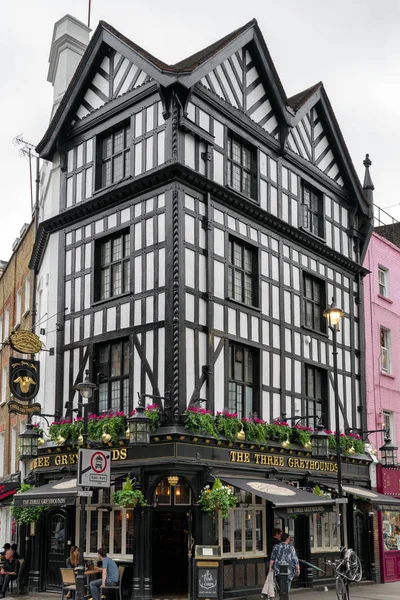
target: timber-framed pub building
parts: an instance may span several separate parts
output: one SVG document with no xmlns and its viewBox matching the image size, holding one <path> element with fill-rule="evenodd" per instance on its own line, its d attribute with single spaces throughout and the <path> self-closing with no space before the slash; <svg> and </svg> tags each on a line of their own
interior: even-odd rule
<svg viewBox="0 0 400 600">
<path fill-rule="evenodd" d="M 113 505 L 111 489 L 96 491 L 86 506 L 85 556 L 94 557 L 98 546 L 106 546 L 111 556 L 127 566 L 123 588 L 135 598 L 148 600 L 158 594 L 192 594 L 192 556 L 196 546 L 218 546 L 220 597 L 259 594 L 264 581 L 268 538 L 278 525 L 290 532 L 300 557 L 316 565 L 340 552 L 335 498 L 337 467 L 333 452 L 325 461 L 314 459 L 306 445 L 271 438 L 263 444 L 237 437 L 233 440 L 186 428 L 188 408 L 278 423 L 296 416 L 307 426 L 319 418 L 327 429 L 335 430 L 332 343 L 323 313 L 333 297 L 345 313 L 338 339 L 338 385 L 341 431 L 366 430 L 362 264 L 371 231 L 372 189 L 360 184 L 324 87 L 320 83 L 288 99 L 255 19 L 212 45 L 172 66 L 150 55 L 106 23 L 101 21 L 86 47 L 87 27 L 68 16 L 55 26 L 49 74 L 55 88 L 60 83 L 60 52 L 77 52 L 83 57 L 70 73 L 69 84 L 56 98 L 51 122 L 36 150 L 45 162 L 39 227 L 31 263 L 39 277 L 47 270 L 54 274 L 52 315 L 58 313 L 55 355 L 46 359 L 46 374 L 54 394 L 54 410 L 72 420 L 79 403 L 75 386 L 83 380 L 86 369 L 98 388 L 94 395 L 96 415 L 120 411 L 129 417 L 139 395 L 159 407 L 162 422 L 146 447 L 131 447 L 125 438 L 111 443 L 113 485 L 118 488 L 129 474 L 149 504 L 130 510 Z M 64 565 L 68 545 L 79 540 L 79 511 L 75 486 L 77 447 L 67 441 L 45 443 L 30 466 L 30 479 L 36 482 L 38 496 L 54 499 L 34 537 L 37 550 L 30 574 L 31 590 L 54 589 L 59 583 L 59 567 Z M 346 543 L 359 550 L 367 578 L 375 576 L 371 532 L 372 516 L 358 508 L 357 499 L 369 485 L 370 455 L 352 452 L 343 455 L 343 485 L 348 487 L 345 524 Z M 217 477 L 233 486 L 239 502 L 226 519 L 202 513 L 197 500 L 202 489 Z M 314 585 L 312 570 L 303 569 L 297 585 Z"/>
</svg>

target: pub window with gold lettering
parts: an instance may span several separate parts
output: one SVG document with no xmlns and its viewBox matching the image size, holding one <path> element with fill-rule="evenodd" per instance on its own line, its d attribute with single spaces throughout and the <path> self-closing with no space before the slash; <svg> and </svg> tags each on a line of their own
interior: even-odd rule
<svg viewBox="0 0 400 600">
<path fill-rule="evenodd" d="M 247 555 L 245 556 L 260 555 L 266 555 L 266 509 L 265 500 L 247 492 L 234 488 L 238 501 L 238 507 L 230 510 L 227 518 L 218 517 L 218 539 L 224 556 Z"/>
</svg>

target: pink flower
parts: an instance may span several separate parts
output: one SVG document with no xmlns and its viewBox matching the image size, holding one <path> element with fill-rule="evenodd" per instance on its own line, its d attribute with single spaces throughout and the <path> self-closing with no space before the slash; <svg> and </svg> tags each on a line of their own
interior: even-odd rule
<svg viewBox="0 0 400 600">
<path fill-rule="evenodd" d="M 130 412 L 130 416 L 134 416 L 132 415 L 136 414 L 136 410 L 134 409 Z"/>
</svg>

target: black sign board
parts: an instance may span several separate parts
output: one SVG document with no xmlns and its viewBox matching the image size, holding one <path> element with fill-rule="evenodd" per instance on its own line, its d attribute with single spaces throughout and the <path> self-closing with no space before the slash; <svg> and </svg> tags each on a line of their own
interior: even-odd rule
<svg viewBox="0 0 400 600">
<path fill-rule="evenodd" d="M 219 563 L 215 561 L 215 566 L 211 566 L 211 560 L 210 563 L 205 563 L 204 567 L 201 562 L 197 562 L 197 598 L 218 598 L 218 577 Z"/>
<path fill-rule="evenodd" d="M 16 413 L 24 415 L 37 415 L 41 414 L 41 404 L 37 403 L 29 404 L 22 404 L 11 399 L 8 403 L 8 413 Z"/>
<path fill-rule="evenodd" d="M 10 391 L 16 399 L 28 402 L 34 398 L 38 394 L 40 382 L 40 365 L 39 361 L 10 357 L 9 362 L 9 381 Z"/>
</svg>

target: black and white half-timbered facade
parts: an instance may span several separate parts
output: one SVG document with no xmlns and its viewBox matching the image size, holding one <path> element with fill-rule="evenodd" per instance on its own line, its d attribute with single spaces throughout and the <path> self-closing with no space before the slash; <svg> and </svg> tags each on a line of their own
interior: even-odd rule
<svg viewBox="0 0 400 600">
<path fill-rule="evenodd" d="M 316 564 L 339 550 L 336 506 L 315 508 L 314 486 L 334 493 L 337 466 L 333 457 L 319 464 L 305 447 L 271 440 L 262 445 L 236 437 L 235 442 L 186 429 L 186 410 L 192 408 L 273 422 L 298 415 L 303 425 L 312 425 L 318 416 L 327 429 L 334 430 L 332 339 L 322 314 L 333 297 L 345 313 L 338 339 L 338 383 L 341 429 L 365 429 L 362 262 L 371 229 L 371 200 L 360 185 L 324 87 L 320 83 L 288 99 L 255 20 L 210 46 L 174 65 L 164 64 L 104 22 L 99 23 L 37 149 L 58 175 L 52 189 L 52 211 L 41 221 L 31 264 L 39 272 L 55 237 L 58 241 L 49 267 L 57 274 L 57 345 L 54 358 L 55 408 L 68 419 L 79 404 L 75 387 L 84 377 L 86 368 L 96 386 L 94 413 L 124 412 L 127 417 L 136 405 L 138 394 L 160 407 L 162 425 L 152 433 L 150 445 L 134 449 L 122 438 L 112 446 L 112 478 L 116 486 L 130 473 L 149 504 L 131 511 L 114 506 L 109 489 L 96 493 L 87 506 L 85 555 L 94 556 L 97 546 L 106 546 L 112 556 L 129 566 L 124 584 L 135 598 L 148 599 L 157 594 L 188 594 L 191 578 L 188 550 L 192 544 L 221 546 L 220 581 L 223 596 L 258 594 L 264 581 L 268 537 L 277 525 L 291 532 L 300 556 Z M 40 486 L 59 476 L 76 472 L 76 447 L 46 443 L 31 466 Z M 208 517 L 196 503 L 203 486 L 217 478 L 236 479 L 237 506 L 226 519 Z M 351 496 L 345 525 L 348 544 L 361 546 L 367 577 L 373 565 L 368 528 L 356 527 Z M 66 543 L 77 543 L 79 530 L 78 506 L 48 510 L 46 524 L 64 523 Z M 368 456 L 343 456 L 343 482 L 368 487 Z M 64 549 L 45 560 L 43 553 L 32 581 L 40 589 L 56 586 L 58 573 L 49 564 L 61 565 Z M 249 479 L 277 482 L 278 492 L 276 503 L 239 486 Z M 287 490 L 282 483 L 305 490 L 309 498 L 288 511 L 278 509 Z M 304 568 L 298 585 L 312 585 L 313 574 Z M 178 484 L 167 482 L 170 476 L 178 476 Z"/>
</svg>

